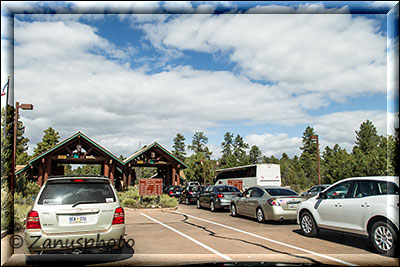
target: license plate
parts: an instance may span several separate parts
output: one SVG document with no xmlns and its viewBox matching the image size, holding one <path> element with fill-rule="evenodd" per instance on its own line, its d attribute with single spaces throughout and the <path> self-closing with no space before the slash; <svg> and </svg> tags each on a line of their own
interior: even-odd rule
<svg viewBox="0 0 400 267">
<path fill-rule="evenodd" d="M 86 223 L 87 221 L 87 217 L 85 216 L 70 216 L 69 219 L 69 223 L 72 224 Z"/>
<path fill-rule="evenodd" d="M 288 208 L 291 209 L 297 209 L 298 204 L 296 203 L 288 203 Z"/>
</svg>

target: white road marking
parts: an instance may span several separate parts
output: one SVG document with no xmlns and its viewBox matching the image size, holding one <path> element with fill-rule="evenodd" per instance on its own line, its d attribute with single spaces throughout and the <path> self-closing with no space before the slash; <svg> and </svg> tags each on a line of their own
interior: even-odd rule
<svg viewBox="0 0 400 267">
<path fill-rule="evenodd" d="M 186 238 L 199 245 L 217 255 L 228 261 L 232 261 L 233 260 L 229 257 L 225 255 L 206 245 L 183 233 L 163 223 L 158 221 L 147 215 L 143 213 L 140 214 L 155 222 L 169 229 Z"/>
<path fill-rule="evenodd" d="M 331 260 L 345 265 L 352 266 L 358 266 L 358 265 L 351 263 L 322 254 L 305 249 L 291 245 L 278 241 L 255 234 L 242 230 L 222 224 L 204 219 L 191 215 L 176 211 L 173 212 L 175 213 L 183 215 L 202 221 L 212 224 L 227 228 L 232 230 L 252 236 L 258 238 L 274 243 L 291 248 L 298 250 L 317 256 Z"/>
</svg>

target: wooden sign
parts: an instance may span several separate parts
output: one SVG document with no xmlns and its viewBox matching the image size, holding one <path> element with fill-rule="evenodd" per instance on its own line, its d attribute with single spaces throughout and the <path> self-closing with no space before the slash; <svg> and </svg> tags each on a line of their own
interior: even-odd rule
<svg viewBox="0 0 400 267">
<path fill-rule="evenodd" d="M 243 181 L 238 179 L 234 179 L 236 180 L 228 180 L 228 185 L 234 186 L 240 190 L 241 192 L 243 189 Z"/>
<path fill-rule="evenodd" d="M 139 179 L 139 195 L 142 196 L 160 196 L 162 193 L 162 179 Z"/>
</svg>

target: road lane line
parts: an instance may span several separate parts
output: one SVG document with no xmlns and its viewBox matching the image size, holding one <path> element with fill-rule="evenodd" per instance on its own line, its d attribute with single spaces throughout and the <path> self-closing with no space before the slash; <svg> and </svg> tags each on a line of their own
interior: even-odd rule
<svg viewBox="0 0 400 267">
<path fill-rule="evenodd" d="M 158 221 L 147 215 L 143 213 L 140 213 L 140 214 L 157 223 L 169 229 L 186 238 L 199 245 L 224 259 L 229 261 L 233 261 L 231 258 L 225 255 L 206 245 L 183 233 L 163 223 Z"/>
<path fill-rule="evenodd" d="M 191 215 L 176 211 L 173 212 L 179 214 L 183 215 L 202 221 L 212 224 L 227 228 L 231 230 L 232 230 L 252 236 L 258 238 L 274 243 L 291 248 L 298 250 L 317 256 L 324 258 L 350 266 L 358 266 L 358 265 L 351 263 L 322 254 L 305 249 L 288 244 L 278 241 L 261 236 L 232 227 L 222 224 L 204 219 Z"/>
</svg>

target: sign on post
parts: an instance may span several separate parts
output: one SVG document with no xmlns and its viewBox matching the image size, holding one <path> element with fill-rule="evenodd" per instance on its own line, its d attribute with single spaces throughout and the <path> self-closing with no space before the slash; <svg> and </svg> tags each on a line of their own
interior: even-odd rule
<svg viewBox="0 0 400 267">
<path fill-rule="evenodd" d="M 160 196 L 162 193 L 162 179 L 139 179 L 139 195 L 142 196 Z"/>
<path fill-rule="evenodd" d="M 240 190 L 241 192 L 243 189 L 243 181 L 238 179 L 234 179 L 236 180 L 228 180 L 228 185 L 234 186 Z"/>
</svg>

